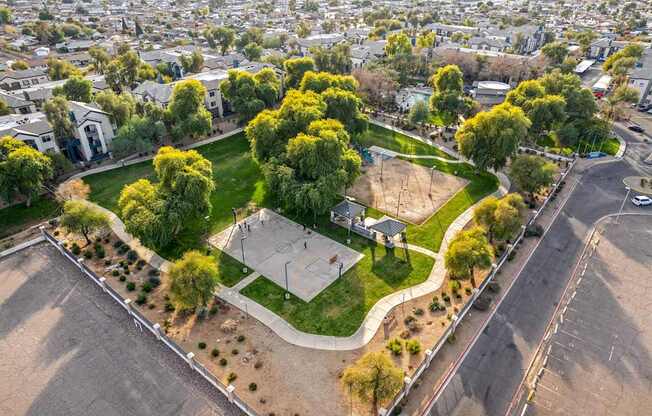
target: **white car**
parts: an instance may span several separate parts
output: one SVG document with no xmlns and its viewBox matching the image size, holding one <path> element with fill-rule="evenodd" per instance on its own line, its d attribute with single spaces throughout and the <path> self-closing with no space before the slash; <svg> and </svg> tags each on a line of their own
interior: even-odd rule
<svg viewBox="0 0 652 416">
<path fill-rule="evenodd" d="M 652 198 L 645 196 L 644 196 L 639 195 L 632 198 L 632 203 L 637 206 L 647 206 L 652 205 Z"/>
</svg>

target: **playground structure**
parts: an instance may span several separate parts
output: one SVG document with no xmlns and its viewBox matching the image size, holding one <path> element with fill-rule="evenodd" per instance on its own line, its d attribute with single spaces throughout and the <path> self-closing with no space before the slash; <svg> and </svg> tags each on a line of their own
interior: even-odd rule
<svg viewBox="0 0 652 416">
<path fill-rule="evenodd" d="M 399 158 L 397 153 L 381 148 L 373 147 L 369 149 L 363 149 L 368 153 L 361 153 L 364 162 L 361 175 L 351 187 L 347 189 L 347 196 L 364 205 L 378 210 L 390 216 L 415 224 L 423 223 L 453 196 L 467 184 L 467 180 L 425 166 L 414 164 Z M 371 162 L 365 162 L 367 157 Z"/>
</svg>

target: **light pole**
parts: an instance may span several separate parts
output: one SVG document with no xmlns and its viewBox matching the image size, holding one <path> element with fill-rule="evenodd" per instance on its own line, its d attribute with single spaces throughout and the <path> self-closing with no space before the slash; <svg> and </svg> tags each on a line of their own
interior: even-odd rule
<svg viewBox="0 0 652 416">
<path fill-rule="evenodd" d="M 247 274 L 248 270 L 246 266 L 245 257 L 244 244 L 244 240 L 248 237 L 244 236 L 242 237 L 241 238 L 241 244 L 242 258 L 243 268 L 243 272 Z"/>
<path fill-rule="evenodd" d="M 289 300 L 290 296 L 289 290 L 288 273 L 287 267 L 291 262 L 292 261 L 288 261 L 284 263 L 285 277 L 286 288 L 285 299 L 288 300 Z"/>
<path fill-rule="evenodd" d="M 401 197 L 403 190 L 399 191 L 397 207 L 396 217 L 398 218 L 399 216 L 400 205 Z"/>
<path fill-rule="evenodd" d="M 232 213 L 233 217 L 234 225 L 235 226 L 237 222 L 237 215 L 236 210 L 233 206 L 232 209 Z"/>
<path fill-rule="evenodd" d="M 627 185 L 625 189 L 627 190 L 625 197 L 622 202 L 621 207 L 620 207 L 616 222 L 618 225 L 620 222 L 620 217 L 624 208 L 624 206 L 629 196 L 631 190 L 632 189 L 628 186 Z"/>
<path fill-rule="evenodd" d="M 431 191 L 433 180 L 434 173 L 435 171 L 435 166 L 431 167 L 431 174 L 430 178 L 429 191 L 428 195 L 431 197 Z"/>
</svg>

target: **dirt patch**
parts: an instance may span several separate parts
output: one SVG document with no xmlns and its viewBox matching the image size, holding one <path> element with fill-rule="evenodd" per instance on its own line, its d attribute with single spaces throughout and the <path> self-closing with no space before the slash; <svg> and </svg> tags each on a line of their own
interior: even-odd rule
<svg viewBox="0 0 652 416">
<path fill-rule="evenodd" d="M 366 166 L 362 169 L 363 173 L 346 193 L 365 205 L 414 224 L 420 224 L 424 222 L 452 197 L 469 182 L 461 178 L 396 158 L 392 158 Z"/>
</svg>

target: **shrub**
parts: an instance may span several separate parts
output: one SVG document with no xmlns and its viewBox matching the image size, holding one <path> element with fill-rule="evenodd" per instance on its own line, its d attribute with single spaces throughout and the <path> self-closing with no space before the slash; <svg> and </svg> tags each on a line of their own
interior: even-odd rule
<svg viewBox="0 0 652 416">
<path fill-rule="evenodd" d="M 156 308 L 156 304 L 152 303 L 151 303 L 148 305 L 149 309 L 152 309 Z"/>
<path fill-rule="evenodd" d="M 115 268 L 112 272 L 112 276 L 116 277 L 120 275 L 119 271 L 116 269 Z"/>
<path fill-rule="evenodd" d="M 233 372 L 230 372 L 227 377 L 227 381 L 230 383 L 237 379 L 237 374 Z"/>
<path fill-rule="evenodd" d="M 442 297 L 443 301 L 446 302 L 450 302 L 450 296 L 448 294 L 444 294 Z"/>
<path fill-rule="evenodd" d="M 390 350 L 392 354 L 397 356 L 402 354 L 403 346 L 403 345 L 402 341 L 396 338 L 390 340 L 387 345 L 386 348 Z"/>
<path fill-rule="evenodd" d="M 71 247 L 71 251 L 74 255 L 78 255 L 81 253 L 81 249 L 78 245 L 77 243 L 73 243 Z"/>
<path fill-rule="evenodd" d="M 126 289 L 129 291 L 134 291 L 136 287 L 135 283 L 131 281 L 128 281 L 126 285 Z"/>
<path fill-rule="evenodd" d="M 418 354 L 421 350 L 422 348 L 421 344 L 418 340 L 414 339 L 412 340 L 408 340 L 406 343 L 406 350 L 412 355 Z"/>
<path fill-rule="evenodd" d="M 211 356 L 214 357 L 218 357 L 220 353 L 220 351 L 216 348 L 215 348 L 211 350 Z"/>
<path fill-rule="evenodd" d="M 422 316 L 424 314 L 424 310 L 421 308 L 415 308 L 413 312 L 416 316 Z"/>
<path fill-rule="evenodd" d="M 251 383 L 250 383 L 248 387 L 251 392 L 253 392 L 257 390 L 257 384 L 253 382 Z"/>
<path fill-rule="evenodd" d="M 467 295 L 471 295 L 472 293 L 472 289 L 468 287 L 466 289 L 465 287 L 465 292 Z"/>
<path fill-rule="evenodd" d="M 96 244 L 94 248 L 96 257 L 101 259 L 105 257 L 106 255 L 105 250 L 103 246 L 99 244 Z"/>
<path fill-rule="evenodd" d="M 151 269 L 148 274 L 151 276 L 156 277 L 154 276 L 158 276 L 160 275 L 160 271 L 156 269 Z"/>
<path fill-rule="evenodd" d="M 158 287 L 160 284 L 160 278 L 157 276 L 150 276 L 148 280 L 149 284 L 153 287 L 151 288 Z"/>
<path fill-rule="evenodd" d="M 136 262 L 137 267 L 143 268 L 146 264 L 147 263 L 143 260 L 141 259 Z"/>
<path fill-rule="evenodd" d="M 141 292 L 142 293 L 139 293 L 137 297 L 136 302 L 138 305 L 142 305 L 146 303 L 147 301 L 147 296 L 146 294 Z"/>
<path fill-rule="evenodd" d="M 219 364 L 224 367 L 225 366 L 229 363 L 228 362 L 226 358 L 222 358 L 219 360 Z"/>
<path fill-rule="evenodd" d="M 528 226 L 525 231 L 524 236 L 527 237 L 540 237 L 543 235 L 544 231 L 543 227 L 539 224 L 535 223 Z"/>
<path fill-rule="evenodd" d="M 208 313 L 207 308 L 203 307 L 202 307 L 197 310 L 197 318 L 200 320 L 204 320 L 206 317 Z"/>
<path fill-rule="evenodd" d="M 239 350 L 237 349 L 233 349 L 231 352 L 232 356 L 233 354 L 234 356 L 239 354 Z"/>
<path fill-rule="evenodd" d="M 415 316 L 409 315 L 404 319 L 404 323 L 407 325 L 408 325 L 412 322 L 416 320 Z"/>
<path fill-rule="evenodd" d="M 430 304 L 429 307 L 430 311 L 434 312 L 442 310 L 446 310 L 444 309 L 446 308 L 437 301 L 433 300 Z"/>
<path fill-rule="evenodd" d="M 254 367 L 255 369 L 259 369 L 263 366 L 263 362 L 259 360 L 255 362 Z"/>
<path fill-rule="evenodd" d="M 237 341 L 240 342 L 244 342 L 246 338 L 245 337 L 244 335 L 240 335 L 237 337 Z"/>
<path fill-rule="evenodd" d="M 53 233 L 53 234 L 55 237 L 59 235 L 61 233 L 57 230 L 56 229 Z"/>
<path fill-rule="evenodd" d="M 166 301 L 164 308 L 165 311 L 168 312 L 173 312 L 175 310 L 175 306 L 169 301 Z"/>
<path fill-rule="evenodd" d="M 134 262 L 138 259 L 138 255 L 137 255 L 136 251 L 132 250 L 128 250 L 127 255 L 127 260 Z"/>
<path fill-rule="evenodd" d="M 126 275 L 129 275 L 130 274 L 130 270 L 128 268 L 124 270 L 124 274 Z"/>
<path fill-rule="evenodd" d="M 207 346 L 208 345 L 204 342 L 199 342 L 198 344 L 198 348 L 202 350 L 206 348 Z"/>
<path fill-rule="evenodd" d="M 218 313 L 218 309 L 219 309 L 217 305 L 214 305 L 210 308 L 209 313 L 211 315 L 216 315 Z"/>
<path fill-rule="evenodd" d="M 453 294 L 457 293 L 460 290 L 461 286 L 460 282 L 457 280 L 450 280 L 449 282 L 449 286 Z"/>
<path fill-rule="evenodd" d="M 121 247 L 123 244 L 124 243 L 120 240 L 118 240 L 113 243 L 113 247 L 117 249 Z"/>
<path fill-rule="evenodd" d="M 106 266 L 110 266 L 111 265 L 111 261 L 110 259 L 106 259 L 104 262 L 105 267 Z"/>
<path fill-rule="evenodd" d="M 120 275 L 119 280 L 122 282 L 126 281 L 126 276 L 124 275 Z"/>
<path fill-rule="evenodd" d="M 148 293 L 152 291 L 153 287 L 150 282 L 145 282 L 144 284 L 143 282 L 141 289 L 142 287 L 143 292 Z"/>
<path fill-rule="evenodd" d="M 488 283 L 487 287 L 490 291 L 494 293 L 498 293 L 500 290 L 500 285 L 498 282 L 494 281 Z"/>
<path fill-rule="evenodd" d="M 89 250 L 85 250 L 83 254 L 83 256 L 87 259 L 91 259 L 93 257 L 93 253 Z"/>
</svg>

